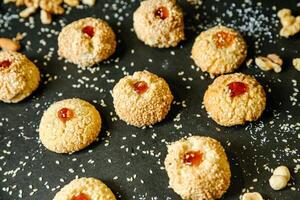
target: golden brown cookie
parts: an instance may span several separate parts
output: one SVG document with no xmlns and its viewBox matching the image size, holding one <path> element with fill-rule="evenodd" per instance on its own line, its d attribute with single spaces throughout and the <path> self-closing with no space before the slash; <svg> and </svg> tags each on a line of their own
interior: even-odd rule
<svg viewBox="0 0 300 200">
<path fill-rule="evenodd" d="M 152 47 L 164 48 L 175 47 L 180 41 L 184 39 L 184 27 L 183 14 L 179 6 L 177 5 L 175 0 L 146 0 L 142 1 L 140 7 L 134 12 L 133 21 L 133 26 L 138 38 L 146 44 Z"/>
<path fill-rule="evenodd" d="M 139 71 L 141 72 L 136 72 L 131 76 L 126 76 L 119 81 L 115 86 L 112 93 L 115 110 L 118 116 L 123 120 L 129 124 L 139 127 L 145 126 L 152 125 L 163 120 L 166 116 L 170 109 L 173 100 L 173 96 L 167 82 L 163 79 L 154 74 L 147 71 Z"/>
<path fill-rule="evenodd" d="M 200 67 L 203 72 L 207 72 L 213 76 L 232 72 L 236 69 L 243 63 L 246 58 L 247 54 L 247 46 L 245 41 L 239 33 L 233 29 L 222 26 L 217 26 L 202 32 L 196 39 L 193 46 L 192 51 L 192 58 L 195 62 L 198 67 Z"/>
<path fill-rule="evenodd" d="M 39 131 L 40 139 L 44 146 L 51 151 L 58 153 L 72 153 L 80 150 L 86 147 L 96 140 L 101 128 L 101 118 L 99 113 L 94 106 L 87 102 L 83 100 L 74 98 L 75 99 L 67 99 L 59 101 L 51 105 L 44 113 L 40 123 Z"/>
<path fill-rule="evenodd" d="M 241 125 L 248 121 L 254 121 L 258 119 L 262 114 L 265 108 L 266 104 L 266 96 L 265 92 L 263 88 L 256 79 L 251 76 L 240 73 L 233 73 L 235 74 L 223 75 L 215 79 L 213 83 L 209 86 L 204 96 L 204 105 L 208 113 L 212 118 L 216 122 L 220 125 L 225 126 Z"/>
<path fill-rule="evenodd" d="M 114 195 L 110 189 L 101 181 L 97 179 L 93 178 L 80 178 L 72 181 L 68 184 L 63 187 L 55 196 L 53 200 L 116 200 L 115 196 Z"/>
<path fill-rule="evenodd" d="M 81 66 L 86 67 L 92 66 L 110 57 L 115 51 L 117 42 L 115 34 L 110 26 L 104 21 L 100 19 L 91 18 L 89 17 L 74 22 L 64 27 L 58 37 L 58 54 L 70 62 Z"/>
<path fill-rule="evenodd" d="M 33 91 L 37 89 L 40 81 L 40 73 L 38 69 L 26 56 L 16 52 L 8 51 L 0 51 L 0 101 L 8 103 L 16 103 L 22 100 L 31 95 Z"/>
<path fill-rule="evenodd" d="M 212 200 L 221 198 L 222 196 L 227 190 L 229 188 L 231 176 L 230 166 L 228 162 L 226 154 L 221 144 L 214 139 L 207 137 L 194 136 L 177 141 L 168 146 L 168 153 L 164 162 L 167 173 L 169 177 L 169 183 L 173 190 L 183 198 L 181 199 L 196 200 Z"/>
</svg>

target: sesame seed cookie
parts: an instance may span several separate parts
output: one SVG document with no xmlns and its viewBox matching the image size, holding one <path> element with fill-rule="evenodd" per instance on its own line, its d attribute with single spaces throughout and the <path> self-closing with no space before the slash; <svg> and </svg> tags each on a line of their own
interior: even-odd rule
<svg viewBox="0 0 300 200">
<path fill-rule="evenodd" d="M 8 103 L 15 103 L 19 102 L 27 97 L 32 94 L 32 92 L 38 88 L 40 80 L 40 73 L 38 69 L 35 64 L 30 61 L 26 56 L 16 52 L 8 51 L 0 51 L 0 101 Z"/>
<path fill-rule="evenodd" d="M 266 95 L 264 89 L 254 77 L 240 73 L 233 73 L 235 74 L 223 75 L 215 79 L 213 83 L 209 86 L 205 93 L 204 98 L 204 105 L 208 113 L 212 118 L 216 122 L 220 125 L 225 126 L 241 125 L 248 121 L 253 121 L 258 119 L 262 114 L 265 108 L 266 104 Z"/>
<path fill-rule="evenodd" d="M 140 71 L 135 73 L 131 76 L 126 76 L 119 81 L 115 86 L 112 93 L 115 110 L 118 116 L 123 120 L 129 124 L 139 127 L 151 125 L 161 121 L 165 118 L 170 109 L 173 100 L 173 96 L 167 82 L 163 79 L 154 74 L 147 71 Z"/>
<path fill-rule="evenodd" d="M 198 200 L 212 200 L 221 198 L 222 196 L 227 190 L 229 188 L 231 176 L 230 166 L 225 152 L 221 144 L 214 139 L 207 137 L 197 136 L 193 136 L 188 138 L 177 141 L 168 146 L 168 153 L 164 162 L 167 173 L 169 177 L 169 183 L 173 190 L 183 198 L 181 199 Z"/>
<path fill-rule="evenodd" d="M 116 200 L 116 198 L 111 190 L 101 181 L 97 179 L 93 178 L 80 178 L 72 181 L 68 184 L 63 187 L 55 196 L 53 200 Z"/>
<path fill-rule="evenodd" d="M 117 43 L 115 34 L 110 26 L 103 20 L 89 17 L 71 23 L 63 28 L 58 37 L 58 54 L 70 62 L 84 67 L 89 67 L 94 65 L 108 58 L 115 52 Z"/>
<path fill-rule="evenodd" d="M 138 38 L 146 44 L 152 47 L 164 48 L 175 47 L 180 41 L 184 39 L 184 23 L 182 9 L 177 5 L 175 0 L 146 0 L 142 1 L 140 7 L 134 12 L 133 21 L 133 26 Z"/>
<path fill-rule="evenodd" d="M 101 129 L 101 118 L 99 113 L 94 106 L 87 102 L 83 100 L 74 98 L 75 99 L 67 99 L 59 101 L 51 105 L 44 113 L 40 123 L 39 129 L 39 133 L 40 139 L 44 146 L 51 151 L 58 153 L 72 153 L 80 150 L 86 147 L 95 141 Z"/>
<path fill-rule="evenodd" d="M 246 58 L 247 54 L 247 46 L 245 41 L 239 33 L 233 29 L 222 26 L 217 26 L 202 32 L 196 39 L 193 46 L 192 51 L 192 58 L 195 62 L 198 67 L 200 67 L 203 72 L 208 72 L 212 76 L 233 72 L 236 69 L 243 63 Z"/>
</svg>

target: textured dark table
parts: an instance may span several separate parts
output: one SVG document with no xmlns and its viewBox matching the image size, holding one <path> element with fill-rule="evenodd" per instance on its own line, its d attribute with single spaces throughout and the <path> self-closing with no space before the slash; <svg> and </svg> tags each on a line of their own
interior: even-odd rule
<svg viewBox="0 0 300 200">
<path fill-rule="evenodd" d="M 299 94 L 295 82 L 300 81 L 300 74 L 291 65 L 292 58 L 300 55 L 300 42 L 299 35 L 287 40 L 278 36 L 280 26 L 276 16 L 277 10 L 284 7 L 291 8 L 295 14 L 300 14 L 296 0 L 286 1 L 273 1 L 265 0 L 260 3 L 256 1 L 228 0 L 204 0 L 204 4 L 197 8 L 183 1 L 178 1 L 185 13 L 186 32 L 187 38 L 178 48 L 164 49 L 149 48 L 137 39 L 132 29 L 132 14 L 139 4 L 137 0 L 128 1 L 124 0 L 98 0 L 97 5 L 91 8 L 73 9 L 70 14 L 59 17 L 54 17 L 55 23 L 49 26 L 41 25 L 38 14 L 29 20 L 19 20 L 16 14 L 20 11 L 11 4 L 7 5 L 0 4 L 0 36 L 13 37 L 19 32 L 27 32 L 27 36 L 22 42 L 23 47 L 22 52 L 36 62 L 43 75 L 43 82 L 33 96 L 18 104 L 0 104 L 0 200 L 20 199 L 33 200 L 52 199 L 58 189 L 76 177 L 93 176 L 104 181 L 120 199 L 181 199 L 168 186 L 168 178 L 162 164 L 166 154 L 166 144 L 188 135 L 205 135 L 218 139 L 224 146 L 231 163 L 232 175 L 232 184 L 223 199 L 236 199 L 247 190 L 261 192 L 265 199 L 292 200 L 300 200 L 300 174 L 296 173 L 300 163 L 299 151 L 300 145 L 300 115 Z M 276 53 L 282 56 L 284 60 L 283 72 L 277 74 L 273 72 L 263 72 L 252 65 L 248 69 L 245 64 L 237 71 L 254 75 L 262 84 L 268 92 L 267 108 L 262 118 L 256 122 L 242 126 L 227 128 L 216 125 L 207 115 L 202 106 L 202 100 L 205 89 L 213 80 L 193 66 L 193 62 L 190 58 L 190 50 L 196 36 L 200 31 L 219 23 L 234 27 L 241 31 L 249 45 L 249 59 L 261 54 Z M 79 97 L 93 103 L 101 113 L 104 122 L 99 141 L 84 150 L 72 155 L 59 155 L 46 150 L 39 142 L 37 129 L 43 112 L 50 104 L 58 100 L 73 97 Z M 166 119 L 152 128 L 140 129 L 127 125 L 116 118 L 113 107 L 110 92 L 116 82 L 125 74 L 146 69 L 165 78 L 173 91 L 176 103 Z M 87 70 L 82 70 L 57 58 L 57 35 L 62 25 L 87 16 L 94 16 L 105 19 L 111 24 L 117 34 L 119 41 L 117 52 L 110 61 L 97 65 L 94 74 Z M 270 169 L 280 165 L 288 165 L 293 176 L 289 186 L 284 190 L 276 192 L 269 187 L 268 180 L 271 175 Z"/>
</svg>

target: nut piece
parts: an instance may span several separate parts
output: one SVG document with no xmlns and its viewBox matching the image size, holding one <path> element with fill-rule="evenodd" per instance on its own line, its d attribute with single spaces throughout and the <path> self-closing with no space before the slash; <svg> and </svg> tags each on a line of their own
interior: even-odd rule
<svg viewBox="0 0 300 200">
<path fill-rule="evenodd" d="M 70 6 L 73 7 L 75 7 L 79 5 L 79 0 L 64 0 L 64 4 L 65 3 Z"/>
<path fill-rule="evenodd" d="M 251 192 L 253 193 L 245 193 L 242 198 L 242 200 L 263 200 L 263 198 L 260 193 L 256 192 Z"/>
<path fill-rule="evenodd" d="M 27 8 L 28 7 L 34 7 L 36 10 L 39 6 L 39 1 L 41 0 L 24 0 L 24 2 Z"/>
<path fill-rule="evenodd" d="M 18 51 L 20 49 L 20 45 L 18 41 L 16 41 L 6 38 L 0 38 L 0 48 L 4 50 L 14 51 Z"/>
<path fill-rule="evenodd" d="M 294 17 L 296 16 L 293 16 L 290 9 L 283 9 L 279 11 L 278 14 L 277 14 L 280 19 L 281 23 L 283 27 L 280 31 L 280 36 L 286 37 L 287 38 L 296 34 L 299 32 L 300 32 L 300 16 Z"/>
<path fill-rule="evenodd" d="M 36 12 L 36 8 L 32 7 L 28 7 L 26 8 L 22 11 L 19 13 L 20 17 L 25 18 L 29 17 L 31 15 Z"/>
<path fill-rule="evenodd" d="M 95 5 L 95 1 L 97 0 L 82 0 L 82 3 L 90 6 L 94 6 Z"/>
<path fill-rule="evenodd" d="M 296 70 L 300 71 L 300 58 L 296 58 L 294 59 L 293 60 L 293 66 L 294 66 Z"/>
<path fill-rule="evenodd" d="M 41 18 L 41 22 L 44 24 L 51 24 L 52 20 L 52 18 L 51 14 L 44 10 L 41 10 L 40 16 Z"/>
<path fill-rule="evenodd" d="M 287 180 L 285 176 L 277 175 L 272 175 L 270 179 L 269 178 L 269 183 L 272 189 L 275 190 L 279 190 L 284 189 L 287 185 Z"/>
<path fill-rule="evenodd" d="M 273 171 L 273 175 L 270 177 L 269 182 L 270 185 L 273 190 L 279 190 L 284 189 L 287 185 L 287 184 L 290 179 L 290 174 L 289 169 L 285 166 L 279 166 Z"/>
<path fill-rule="evenodd" d="M 16 4 L 16 6 L 25 6 L 27 7 L 18 14 L 23 18 L 26 18 L 33 14 L 38 10 L 41 9 L 41 13 L 40 14 L 41 18 L 41 22 L 44 24 L 50 24 L 52 21 L 52 16 L 50 15 L 54 14 L 59 15 L 64 14 L 65 10 L 64 11 L 63 5 L 64 3 L 72 7 L 76 7 L 80 4 L 80 0 L 4 0 L 2 1 L 6 4 L 11 2 Z M 92 6 L 94 5 L 96 0 L 82 0 L 82 3 L 87 5 Z"/>
<path fill-rule="evenodd" d="M 278 55 L 274 54 L 270 54 L 266 56 L 268 57 L 264 57 L 260 56 L 254 59 L 256 64 L 261 70 L 266 71 L 272 70 L 272 69 L 277 73 L 281 72 L 282 70 L 281 65 L 282 67 L 283 62 L 281 58 Z"/>
<path fill-rule="evenodd" d="M 290 174 L 289 169 L 285 166 L 281 166 L 277 167 L 273 172 L 273 176 L 274 175 L 284 176 L 286 178 L 287 182 L 290 180 Z"/>
<path fill-rule="evenodd" d="M 52 1 L 46 0 L 40 0 L 40 8 L 52 14 L 55 14 L 59 15 L 64 13 L 64 9 L 61 5 L 63 1 L 64 0 L 50 0 Z"/>
</svg>

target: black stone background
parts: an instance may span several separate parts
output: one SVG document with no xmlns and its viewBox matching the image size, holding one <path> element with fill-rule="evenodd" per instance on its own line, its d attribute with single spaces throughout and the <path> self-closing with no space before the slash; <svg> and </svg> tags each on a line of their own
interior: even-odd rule
<svg viewBox="0 0 300 200">
<path fill-rule="evenodd" d="M 28 36 L 22 41 L 23 47 L 27 41 L 31 41 L 30 49 L 23 48 L 22 52 L 32 60 L 36 60 L 43 75 L 43 83 L 32 96 L 17 104 L 0 103 L 0 119 L 2 123 L 0 127 L 0 199 L 4 200 L 17 199 L 52 199 L 58 190 L 56 186 L 63 186 L 77 176 L 95 177 L 104 181 L 120 199 L 181 199 L 168 186 L 168 178 L 162 164 L 166 154 L 166 142 L 171 142 L 189 134 L 209 136 L 219 140 L 223 144 L 229 158 L 232 170 L 232 184 L 223 199 L 237 199 L 245 188 L 262 193 L 265 199 L 295 200 L 300 199 L 299 184 L 300 175 L 292 173 L 293 178 L 291 182 L 296 191 L 289 188 L 278 192 L 272 191 L 268 183 L 271 173 L 263 168 L 266 163 L 271 169 L 281 164 L 288 165 L 292 172 L 295 165 L 294 159 L 299 159 L 299 132 L 294 125 L 300 121 L 299 103 L 292 107 L 289 97 L 292 93 L 291 78 L 300 81 L 300 74 L 291 65 L 292 58 L 299 56 L 300 44 L 299 35 L 287 40 L 276 36 L 271 43 L 267 39 L 260 43 L 262 47 L 258 49 L 254 47 L 255 36 L 242 31 L 249 45 L 249 58 L 253 58 L 260 50 L 262 54 L 279 53 L 284 59 L 283 72 L 278 74 L 271 72 L 263 72 L 253 66 L 248 69 L 244 63 L 238 71 L 254 75 L 269 92 L 267 108 L 261 119 L 250 124 L 230 128 L 220 127 L 207 117 L 205 110 L 201 108 L 204 91 L 212 81 L 207 75 L 190 67 L 194 63 L 190 58 L 190 51 L 195 38 L 200 31 L 217 23 L 216 18 L 222 18 L 223 24 L 239 28 L 241 22 L 238 16 L 231 18 L 224 14 L 226 10 L 234 10 L 231 4 L 235 3 L 237 8 L 241 6 L 241 0 L 204 1 L 204 5 L 197 9 L 183 0 L 179 1 L 185 13 L 186 39 L 178 48 L 164 49 L 151 48 L 138 41 L 132 30 L 132 13 L 139 6 L 139 1 L 128 1 L 98 0 L 96 7 L 72 10 L 69 15 L 54 17 L 55 24 L 47 26 L 40 24 L 38 14 L 34 15 L 35 29 L 30 29 L 17 19 L 11 20 L 7 29 L 2 21 L 0 25 L 0 36 L 13 37 L 19 32 L 27 32 Z M 110 91 L 116 83 L 108 83 L 107 79 L 118 80 L 124 76 L 122 68 L 131 74 L 135 71 L 146 69 L 166 79 L 172 89 L 176 102 L 186 101 L 187 107 L 174 104 L 166 120 L 150 128 L 140 129 L 127 125 L 121 121 L 111 121 L 111 111 L 115 117 Z M 101 113 L 103 125 L 99 140 L 86 149 L 71 155 L 62 155 L 53 153 L 45 149 L 38 140 L 38 127 L 43 111 L 52 103 L 58 100 L 72 97 L 79 97 L 93 103 Z M 62 30 L 58 21 L 69 23 L 77 19 L 89 16 L 104 18 L 105 14 L 110 16 L 109 22 L 115 31 L 119 40 L 118 49 L 110 62 L 100 63 L 95 73 L 85 70 L 81 72 L 77 67 L 58 59 L 56 53 L 57 47 L 56 36 L 47 39 L 46 34 L 40 32 L 41 27 L 53 29 L 57 31 Z M 297 1 L 262 0 L 263 14 L 267 16 L 277 13 L 270 8 L 275 4 L 278 8 L 291 7 L 295 14 L 300 14 L 299 7 L 296 7 Z M 83 76 L 91 78 L 98 77 L 98 81 L 85 81 L 105 90 L 101 93 L 82 85 L 80 89 L 71 87 Z M 11 4 L 5 5 L 1 1 L 0 6 L 1 17 L 20 12 Z M 124 8 L 119 15 L 124 16 L 124 21 L 114 18 L 115 11 L 111 4 L 116 4 L 118 8 Z M 55 49 L 51 60 L 44 66 L 44 55 L 48 53 L 51 46 Z M 47 82 L 46 74 L 57 75 L 59 79 Z M 270 32 L 274 34 L 279 32 L 280 26 L 277 21 Z M 183 77 L 192 77 L 193 81 L 185 81 L 177 74 L 181 71 L 185 71 Z M 282 124 L 288 124 L 290 131 L 281 131 Z M 40 39 L 45 39 L 48 44 L 45 48 L 39 43 Z M 181 119 L 178 123 L 172 120 L 181 112 Z M 153 150 L 158 157 L 141 152 Z M 183 128 L 177 131 L 173 124 L 182 124 Z M 283 151 L 287 147 L 297 151 L 293 153 Z M 132 177 L 135 173 L 137 177 L 129 183 L 126 178 Z M 198 12 L 201 16 L 199 21 L 193 18 Z M 100 99 L 105 101 L 107 108 L 100 105 Z M 14 175 L 7 171 L 19 169 Z M 20 188 L 23 192 L 22 198 L 18 197 Z M 68 168 L 75 169 L 74 173 L 69 173 Z M 109 140 L 109 145 L 105 147 L 105 140 Z M 105 3 L 109 3 L 109 8 L 104 8 Z M 106 78 L 100 78 L 101 74 L 106 74 Z M 67 70 L 63 71 L 62 66 L 67 66 Z M 66 78 L 69 74 L 73 75 L 71 79 Z M 30 195 L 35 187 L 37 192 Z M 135 63 L 134 67 L 130 66 L 131 61 Z M 190 90 L 185 89 L 187 85 L 191 86 Z M 286 138 L 287 144 L 280 141 Z M 255 7 L 256 1 L 252 1 L 254 5 L 248 7 Z M 175 52 L 175 56 L 170 54 L 171 50 Z M 11 193 L 2 190 L 8 188 Z M 154 132 L 158 136 L 152 138 Z M 148 173 L 150 168 L 154 174 Z M 117 181 L 112 179 L 118 175 Z M 43 48 L 40 53 L 37 48 Z M 118 57 L 120 62 L 114 62 Z M 258 182 L 252 182 L 256 177 Z M 231 22 L 233 18 L 238 22 Z M 198 113 L 202 117 L 195 117 Z M 90 159 L 95 162 L 89 164 Z M 217 10 L 212 9 L 212 4 Z M 135 53 L 130 53 L 133 48 Z M 274 119 L 274 124 L 269 124 Z M 121 149 L 122 144 L 126 147 Z M 274 153 L 276 158 L 271 157 Z M 109 137 L 107 131 L 111 132 Z"/>
</svg>

